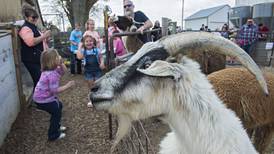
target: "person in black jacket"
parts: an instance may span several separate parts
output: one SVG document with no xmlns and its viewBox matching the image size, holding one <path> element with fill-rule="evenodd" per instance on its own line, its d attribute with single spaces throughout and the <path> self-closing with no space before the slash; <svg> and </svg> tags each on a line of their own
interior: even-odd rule
<svg viewBox="0 0 274 154">
<path fill-rule="evenodd" d="M 38 20 L 39 16 L 35 9 L 33 8 L 29 5 L 24 5 L 22 9 L 23 16 L 25 20 L 24 24 L 22 26 L 19 31 L 19 36 L 21 43 L 21 57 L 22 61 L 29 72 L 33 80 L 34 85 L 34 89 L 39 79 L 41 74 L 40 57 L 41 53 L 47 48 L 46 41 L 50 36 L 52 31 L 48 30 L 46 31 L 42 34 L 38 29 L 36 25 Z"/>
<path fill-rule="evenodd" d="M 156 41 L 161 38 L 162 34 L 161 36 L 161 28 L 160 23 L 157 19 L 154 24 L 154 28 L 153 26 L 152 30 L 157 29 L 159 29 L 159 31 L 155 31 L 151 33 L 153 40 L 154 41 Z"/>
</svg>

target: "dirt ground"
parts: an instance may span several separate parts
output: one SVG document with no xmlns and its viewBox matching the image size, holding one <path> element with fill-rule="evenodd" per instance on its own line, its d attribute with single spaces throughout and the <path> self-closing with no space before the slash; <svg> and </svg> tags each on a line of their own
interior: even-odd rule
<svg viewBox="0 0 274 154">
<path fill-rule="evenodd" d="M 93 109 L 85 107 L 88 101 L 87 93 L 88 94 L 87 84 L 83 79 L 83 75 L 79 75 L 71 76 L 68 72 L 62 79 L 62 83 L 72 80 L 76 80 L 77 86 L 61 94 L 60 99 L 63 103 L 63 111 L 62 124 L 68 128 L 66 132 L 66 138 L 52 142 L 47 141 L 47 132 L 50 115 L 43 111 L 38 110 L 34 107 L 28 108 L 24 107 L 12 127 L 11 131 L 6 138 L 0 150 L 0 154 L 67 154 L 105 154 L 110 153 L 111 142 L 109 139 L 109 131 L 108 114 L 101 111 L 99 112 Z M 168 130 L 167 126 L 163 126 L 161 123 L 151 119 L 144 124 L 148 131 L 148 135 L 151 139 L 154 150 L 158 151 L 158 145 L 160 140 Z"/>
<path fill-rule="evenodd" d="M 77 84 L 74 88 L 65 92 L 60 95 L 60 99 L 63 103 L 63 113 L 62 124 L 67 127 L 66 136 L 64 139 L 52 142 L 47 141 L 47 132 L 49 121 L 49 116 L 46 112 L 38 110 L 33 107 L 29 108 L 23 107 L 17 119 L 13 125 L 11 131 L 8 135 L 4 143 L 0 149 L 0 154 L 75 154 L 106 154 L 110 153 L 111 142 L 109 139 L 109 133 L 108 114 L 101 111 L 99 112 L 85 106 L 88 101 L 88 89 L 86 84 L 83 79 L 83 75 L 78 75 L 72 76 L 67 72 L 62 80 L 62 83 L 66 82 L 70 80 L 75 80 Z M 148 147 L 157 152 L 159 148 L 158 145 L 161 140 L 169 129 L 160 122 L 153 119 L 144 122 L 144 126 L 152 143 L 152 147 Z M 267 154 L 274 154 L 274 141 L 270 148 L 268 149 Z M 125 153 L 123 152 L 119 151 L 115 153 Z"/>
</svg>

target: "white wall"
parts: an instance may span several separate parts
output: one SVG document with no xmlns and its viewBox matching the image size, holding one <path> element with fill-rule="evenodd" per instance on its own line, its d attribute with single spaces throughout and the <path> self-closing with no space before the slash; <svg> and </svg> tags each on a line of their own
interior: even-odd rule
<svg viewBox="0 0 274 154">
<path fill-rule="evenodd" d="M 0 145 L 3 143 L 4 139 L 8 133 L 10 129 L 12 124 L 15 120 L 19 112 L 20 106 L 18 94 L 16 78 L 15 71 L 15 67 L 13 58 L 12 45 L 11 35 L 9 34 L 0 34 L 0 88 Z"/>
<path fill-rule="evenodd" d="M 235 0 L 235 6 L 243 6 L 250 5 L 251 6 L 255 4 L 262 3 L 274 2 L 274 0 Z"/>
<path fill-rule="evenodd" d="M 218 28 L 220 30 L 224 23 L 228 23 L 228 12 L 230 8 L 229 6 L 225 6 L 225 7 L 216 12 L 210 16 L 209 16 L 208 20 L 209 18 L 208 22 L 209 20 L 208 25 L 209 29 L 214 30 L 216 30 Z"/>
<path fill-rule="evenodd" d="M 189 20 L 185 20 L 185 25 L 184 29 L 189 30 L 187 29 L 196 30 L 200 30 L 202 24 L 207 25 L 207 18 L 199 18 L 201 19 Z"/>
</svg>

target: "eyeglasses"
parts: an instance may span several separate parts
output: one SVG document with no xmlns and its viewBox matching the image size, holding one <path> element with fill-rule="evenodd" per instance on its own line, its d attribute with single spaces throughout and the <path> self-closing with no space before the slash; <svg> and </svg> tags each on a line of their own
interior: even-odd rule
<svg viewBox="0 0 274 154">
<path fill-rule="evenodd" d="M 38 16 L 31 16 L 33 20 L 38 19 Z"/>
<path fill-rule="evenodd" d="M 124 5 L 124 8 L 131 7 L 133 5 L 131 4 L 127 4 L 129 5 Z"/>
</svg>

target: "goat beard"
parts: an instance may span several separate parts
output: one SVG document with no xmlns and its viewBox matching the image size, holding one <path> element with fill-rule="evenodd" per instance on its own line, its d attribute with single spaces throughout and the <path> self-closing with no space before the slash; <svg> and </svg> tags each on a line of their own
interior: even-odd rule
<svg viewBox="0 0 274 154">
<path fill-rule="evenodd" d="M 118 144 L 122 139 L 125 136 L 129 133 L 131 127 L 131 123 L 133 120 L 127 115 L 119 115 L 118 118 L 118 128 L 115 139 L 111 148 L 111 153 L 113 153 L 115 149 Z"/>
</svg>

